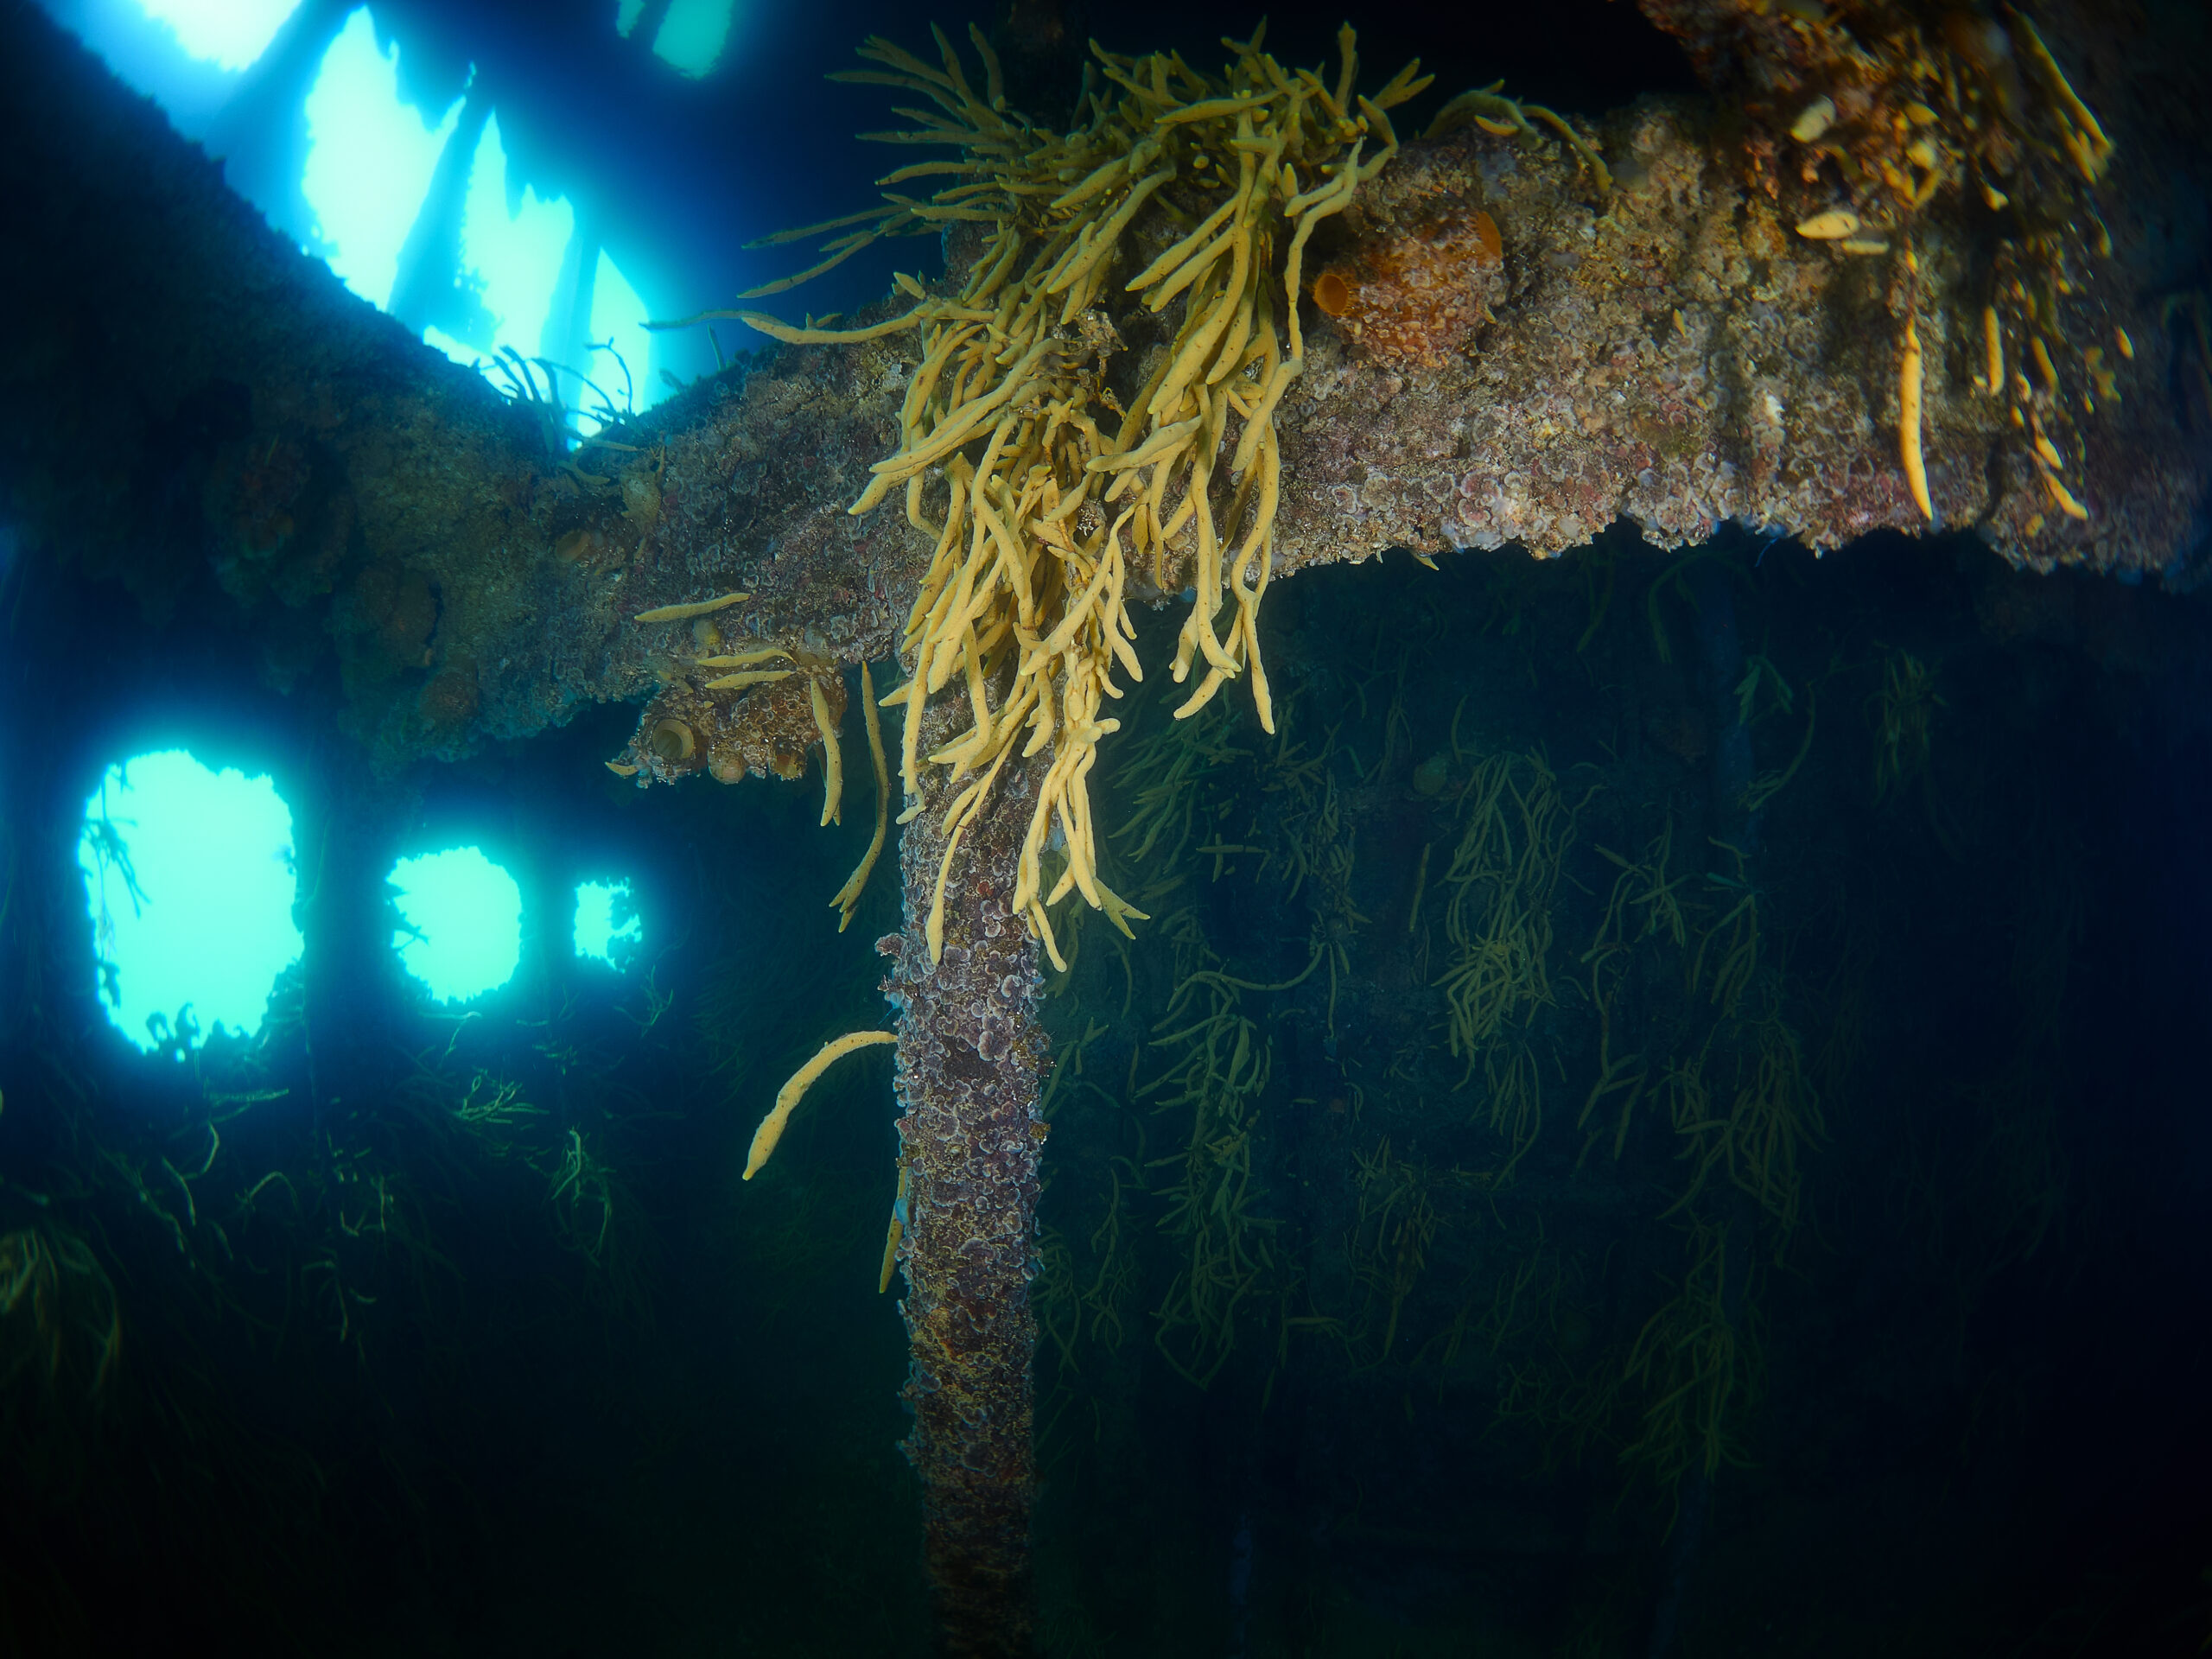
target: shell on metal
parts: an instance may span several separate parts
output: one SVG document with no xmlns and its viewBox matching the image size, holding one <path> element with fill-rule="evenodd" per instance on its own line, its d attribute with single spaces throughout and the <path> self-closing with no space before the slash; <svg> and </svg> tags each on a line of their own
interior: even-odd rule
<svg viewBox="0 0 2212 1659">
<path fill-rule="evenodd" d="M 1848 210 L 1836 209 L 1815 214 L 1796 226 L 1796 233 L 1810 240 L 1840 240 L 1852 237 L 1862 227 L 1859 216 Z"/>
<path fill-rule="evenodd" d="M 1790 129 L 1790 136 L 1798 142 L 1809 143 L 1820 138 L 1833 124 L 1836 118 L 1836 108 L 1832 98 L 1823 95 L 1808 103 L 1796 118 Z"/>
<path fill-rule="evenodd" d="M 654 725 L 649 735 L 648 743 L 653 753 L 664 763 L 677 764 L 690 760 L 696 749 L 696 740 L 691 728 L 684 721 L 672 718 L 664 718 Z"/>
</svg>

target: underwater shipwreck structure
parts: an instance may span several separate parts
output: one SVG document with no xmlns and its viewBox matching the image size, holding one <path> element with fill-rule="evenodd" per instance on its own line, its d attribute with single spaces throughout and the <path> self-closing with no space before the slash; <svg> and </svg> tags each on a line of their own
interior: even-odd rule
<svg viewBox="0 0 2212 1659">
<path fill-rule="evenodd" d="M 848 919 L 870 880 L 900 884 L 905 927 L 886 938 L 902 1151 L 886 1270 L 905 1275 L 912 1460 L 926 1489 L 928 1554 L 949 1652 L 1027 1652 L 1040 1096 L 1052 1061 L 1037 1002 L 1078 912 L 1126 931 L 1146 919 L 1100 869 L 1088 782 L 1132 686 L 1172 680 L 1192 716 L 1214 698 L 1250 699 L 1272 731 L 1265 644 L 1270 586 L 1318 565 L 1515 545 L 1556 559 L 1625 518 L 1656 549 L 1694 548 L 1731 524 L 1827 550 L 1876 531 L 1972 530 L 2014 565 L 2193 588 L 2202 581 L 2212 486 L 2212 299 L 2179 268 L 2173 226 L 2207 188 L 2202 97 L 2123 98 L 2125 39 L 2066 0 L 2027 8 L 1643 1 L 1711 90 L 1582 119 L 1482 88 L 1452 98 L 1418 136 L 1393 124 L 1423 77 L 1363 78 L 1349 28 L 1335 63 L 1279 62 L 1258 32 L 1211 64 L 1095 51 L 1065 128 L 1012 110 L 987 39 L 868 42 L 855 78 L 905 105 L 883 200 L 816 227 L 809 267 L 715 315 L 768 337 L 758 353 L 577 448 L 526 365 L 506 398 L 356 302 L 226 191 L 219 172 L 19 0 L 0 10 L 8 164 L 18 221 L 55 226 L 50 245 L 4 255 L 19 311 L 42 319 L 8 372 L 41 417 L 0 440 L 5 512 L 36 556 L 116 580 L 152 616 L 197 579 L 177 563 L 208 544 L 243 635 L 289 671 L 334 649 L 353 737 L 389 770 L 541 731 L 595 702 L 639 703 L 636 737 L 606 764 L 641 785 L 817 779 L 823 822 L 873 810 L 874 839 L 836 906 Z M 845 318 L 805 316 L 804 280 L 883 239 L 941 245 L 943 275 L 903 275 L 879 304 Z M 1179 619 L 1172 654 L 1139 650 L 1147 613 Z"/>
</svg>

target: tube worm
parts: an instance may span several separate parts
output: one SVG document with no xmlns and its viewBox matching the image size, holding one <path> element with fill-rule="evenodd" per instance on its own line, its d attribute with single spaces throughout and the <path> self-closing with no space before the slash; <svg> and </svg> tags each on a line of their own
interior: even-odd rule
<svg viewBox="0 0 2212 1659">
<path fill-rule="evenodd" d="M 1900 368 L 1900 398 L 1899 434 L 1902 461 L 1912 498 L 1925 518 L 1932 522 L 1935 516 L 1928 487 L 1922 447 L 1923 358 L 1915 325 L 1909 318 L 1905 330 Z"/>
</svg>

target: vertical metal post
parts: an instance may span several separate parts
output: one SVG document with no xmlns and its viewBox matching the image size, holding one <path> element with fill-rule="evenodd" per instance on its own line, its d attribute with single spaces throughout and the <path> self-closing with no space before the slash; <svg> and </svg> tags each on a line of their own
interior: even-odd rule
<svg viewBox="0 0 2212 1659">
<path fill-rule="evenodd" d="M 908 1287 L 903 1307 L 912 1355 L 906 1395 L 916 1417 L 904 1449 L 925 1483 L 926 1557 L 938 1598 L 942 1652 L 963 1659 L 1007 1659 L 1032 1652 L 1030 1532 L 1035 1480 L 1032 1440 L 1036 1321 L 1029 1298 L 1043 1125 L 1036 1112 L 1046 1043 L 1034 1010 L 1042 983 L 1036 943 L 1006 906 L 1034 800 L 1033 779 L 1024 771 L 1002 780 L 995 800 L 963 834 L 947 885 L 943 958 L 932 964 L 923 933 L 945 850 L 941 788 L 902 834 L 900 855 L 907 928 L 897 939 L 889 993 L 903 1007 L 897 1071 L 900 1137 L 909 1179 L 907 1223 L 899 1254 Z"/>
</svg>

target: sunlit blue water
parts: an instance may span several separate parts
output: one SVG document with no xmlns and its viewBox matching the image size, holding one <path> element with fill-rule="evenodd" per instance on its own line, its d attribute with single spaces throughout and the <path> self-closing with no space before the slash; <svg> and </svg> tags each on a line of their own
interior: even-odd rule
<svg viewBox="0 0 2212 1659">
<path fill-rule="evenodd" d="M 512 874 L 472 845 L 399 860 L 388 879 L 404 927 L 394 935 L 394 944 L 408 970 L 439 1001 L 467 1001 L 505 984 L 513 976 L 520 957 L 522 894 Z"/>
<path fill-rule="evenodd" d="M 303 941 L 291 913 L 296 891 L 290 812 L 269 777 L 209 769 L 185 751 L 147 753 L 111 767 L 86 805 L 86 829 L 79 848 L 105 988 L 103 1001 L 118 1028 L 143 1049 L 157 1046 L 149 1020 L 175 1023 L 187 1004 L 203 1030 L 219 1023 L 250 1034 L 261 1026 L 274 979 L 300 956 Z"/>
<path fill-rule="evenodd" d="M 580 957 L 596 959 L 617 967 L 626 967 L 636 953 L 642 938 L 642 919 L 637 912 L 629 881 L 587 882 L 576 888 L 576 908 L 573 935 L 575 954 Z"/>
</svg>

